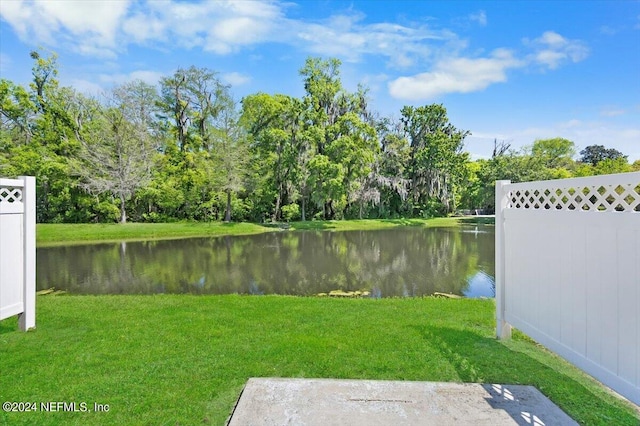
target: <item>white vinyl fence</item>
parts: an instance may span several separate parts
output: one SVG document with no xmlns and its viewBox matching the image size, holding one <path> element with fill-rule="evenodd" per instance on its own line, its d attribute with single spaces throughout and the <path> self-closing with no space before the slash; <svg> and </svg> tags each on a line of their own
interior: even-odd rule
<svg viewBox="0 0 640 426">
<path fill-rule="evenodd" d="M 21 330 L 27 330 L 35 327 L 35 256 L 35 177 L 21 177 L 17 179 L 0 179 L 0 320 L 19 314 L 19 326 Z"/>
<path fill-rule="evenodd" d="M 640 173 L 621 174 L 512 184 L 508 181 L 497 181 L 496 186 L 496 284 L 497 334 L 499 338 L 510 338 L 511 324 L 635 403 L 640 405 Z"/>
</svg>

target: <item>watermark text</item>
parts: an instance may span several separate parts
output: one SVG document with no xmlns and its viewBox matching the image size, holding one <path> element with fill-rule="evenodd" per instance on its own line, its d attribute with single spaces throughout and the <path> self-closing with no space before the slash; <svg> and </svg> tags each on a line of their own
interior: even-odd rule
<svg viewBox="0 0 640 426">
<path fill-rule="evenodd" d="M 5 401 L 2 405 L 2 410 L 5 412 L 72 412 L 76 413 L 81 412 L 109 412 L 110 408 L 109 404 L 94 402 L 90 403 L 86 402 L 66 401 L 48 401 L 44 402 L 26 401 Z"/>
</svg>

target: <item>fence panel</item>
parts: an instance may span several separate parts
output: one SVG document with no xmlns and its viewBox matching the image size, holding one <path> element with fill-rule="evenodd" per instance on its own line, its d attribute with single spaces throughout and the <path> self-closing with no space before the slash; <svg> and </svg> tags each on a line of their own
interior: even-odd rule
<svg viewBox="0 0 640 426">
<path fill-rule="evenodd" d="M 507 181 L 498 181 L 496 188 L 496 234 L 496 275 L 497 333 L 500 338 L 510 337 L 510 327 L 514 326 L 637 404 L 640 404 L 640 172 L 612 175 L 512 184 Z"/>
<path fill-rule="evenodd" d="M 23 331 L 35 327 L 35 177 L 23 177 L 19 179 L 0 179 L 0 320 L 15 315 L 19 315 L 19 326 Z"/>
</svg>

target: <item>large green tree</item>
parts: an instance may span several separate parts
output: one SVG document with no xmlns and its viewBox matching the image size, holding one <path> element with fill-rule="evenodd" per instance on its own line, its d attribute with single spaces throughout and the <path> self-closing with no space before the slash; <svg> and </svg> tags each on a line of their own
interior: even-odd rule
<svg viewBox="0 0 640 426">
<path fill-rule="evenodd" d="M 547 168 L 569 168 L 573 162 L 572 158 L 576 153 L 574 141 L 558 137 L 557 138 L 547 139 L 539 139 L 534 142 L 530 152 L 532 156 L 539 157 Z"/>
<path fill-rule="evenodd" d="M 596 166 L 599 162 L 607 159 L 612 160 L 624 159 L 626 162 L 627 158 L 622 152 L 612 148 L 606 148 L 602 145 L 591 145 L 586 147 L 580 151 L 581 159 L 580 157 L 580 162 Z"/>
<path fill-rule="evenodd" d="M 340 60 L 334 59 L 308 58 L 300 72 L 303 78 L 306 94 L 303 100 L 305 108 L 305 139 L 309 143 L 302 145 L 307 150 L 299 155 L 305 169 L 299 190 L 304 203 L 308 191 L 311 200 L 320 209 L 323 218 L 331 219 L 337 216 L 343 217 L 350 203 L 357 200 L 357 195 L 362 184 L 362 178 L 369 174 L 379 147 L 375 130 L 368 118 L 370 114 L 367 108 L 366 91 L 362 87 L 352 94 L 342 87 L 339 75 Z"/>
<path fill-rule="evenodd" d="M 161 158 L 160 163 L 164 167 L 165 173 L 161 173 L 153 183 L 154 190 L 148 193 L 157 197 L 153 201 L 163 205 L 163 214 L 186 219 L 208 219 L 212 211 L 217 216 L 218 197 L 216 187 L 216 177 L 214 160 L 216 147 L 212 139 L 218 130 L 217 126 L 223 110 L 228 107 L 229 88 L 220 82 L 215 71 L 192 66 L 186 69 L 180 68 L 172 75 L 161 79 L 161 98 L 158 105 L 160 110 L 159 118 L 163 121 L 163 151 L 165 158 Z M 165 196 L 174 193 L 172 197 Z"/>
<path fill-rule="evenodd" d="M 432 214 L 441 208 L 446 212 L 452 212 L 456 207 L 455 202 L 456 196 L 464 171 L 464 166 L 468 159 L 468 154 L 463 151 L 464 138 L 471 133 L 465 130 L 459 130 L 448 121 L 446 108 L 439 103 L 420 107 L 404 106 L 401 111 L 405 135 L 408 139 L 410 148 L 409 177 L 411 181 L 411 193 L 414 205 L 414 211 L 422 209 L 424 213 Z"/>
<path fill-rule="evenodd" d="M 248 162 L 248 147 L 246 130 L 240 125 L 240 115 L 235 101 L 229 96 L 221 109 L 214 129 L 210 130 L 211 134 L 208 139 L 212 140 L 213 150 L 213 161 L 218 189 L 224 193 L 226 201 L 224 219 L 227 222 L 231 221 L 232 197 L 245 188 Z"/>
<path fill-rule="evenodd" d="M 186 69 L 180 68 L 171 76 L 163 77 L 160 82 L 162 95 L 159 105 L 161 109 L 163 118 L 168 121 L 169 126 L 175 137 L 175 142 L 181 152 L 189 151 L 208 150 L 210 146 L 210 129 L 220 113 L 225 107 L 229 88 L 220 82 L 215 72 L 206 68 L 199 68 L 192 66 Z"/>
<path fill-rule="evenodd" d="M 408 203 L 409 190 L 411 182 L 408 178 L 408 167 L 410 156 L 410 149 L 407 139 L 404 135 L 402 123 L 394 119 L 385 117 L 376 120 L 375 126 L 380 146 L 380 150 L 365 187 L 370 188 L 370 196 L 374 204 L 378 204 L 376 216 L 381 217 L 398 217 L 410 214 L 410 207 Z M 379 203 L 375 202 L 379 195 Z"/>
<path fill-rule="evenodd" d="M 276 221 L 282 219 L 282 207 L 298 200 L 301 193 L 296 188 L 296 182 L 299 172 L 298 152 L 302 149 L 303 143 L 301 133 L 303 106 L 301 100 L 285 95 L 270 95 L 263 92 L 243 98 L 242 122 L 251 138 L 250 144 L 256 179 L 255 197 L 261 199 L 267 206 L 262 213 L 270 212 L 271 221 Z"/>
<path fill-rule="evenodd" d="M 5 80 L 0 81 L 0 115 L 2 119 L 0 141 L 0 167 L 2 173 L 10 176 L 23 175 L 32 175 L 36 177 L 37 221 L 42 222 L 71 222 L 86 221 L 92 218 L 95 205 L 94 199 L 79 187 L 77 178 L 72 175 L 69 163 L 81 148 L 76 136 L 82 127 L 91 118 L 95 103 L 70 88 L 60 87 L 57 80 L 57 57 L 54 53 L 46 56 L 34 50 L 30 55 L 34 62 L 32 70 L 33 80 L 28 89 L 16 85 Z"/>
</svg>

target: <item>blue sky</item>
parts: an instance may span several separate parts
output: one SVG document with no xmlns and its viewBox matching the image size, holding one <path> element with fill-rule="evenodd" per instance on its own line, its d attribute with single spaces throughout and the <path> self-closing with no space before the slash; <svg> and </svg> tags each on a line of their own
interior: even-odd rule
<svg viewBox="0 0 640 426">
<path fill-rule="evenodd" d="M 59 54 L 60 81 L 88 94 L 97 94 L 115 84 L 138 78 L 154 83 L 179 67 L 206 67 L 218 72 L 221 79 L 230 84 L 237 99 L 257 91 L 303 96 L 303 86 L 298 72 L 307 56 L 337 57 L 343 62 L 341 78 L 346 88 L 353 91 L 360 82 L 369 87 L 372 107 L 383 115 L 398 117 L 401 106 L 443 103 L 454 126 L 473 132 L 464 145 L 474 158 L 489 157 L 495 137 L 519 148 L 541 138 L 563 137 L 574 141 L 578 150 L 595 143 L 621 150 L 632 161 L 640 158 L 640 1 L 372 1 L 198 1 L 56 0 L 40 1 L 0 0 L 0 77 L 27 85 L 32 64 L 28 52 L 40 46 Z"/>
</svg>

